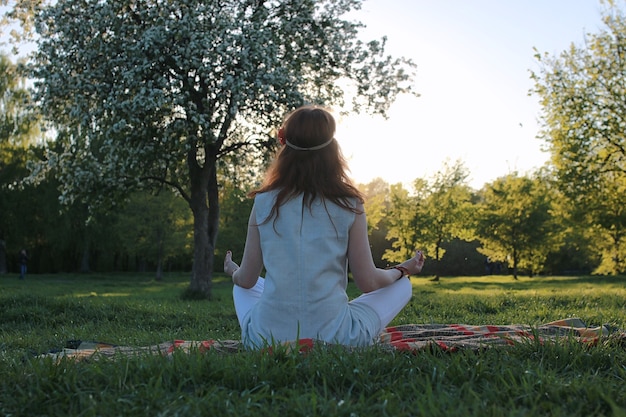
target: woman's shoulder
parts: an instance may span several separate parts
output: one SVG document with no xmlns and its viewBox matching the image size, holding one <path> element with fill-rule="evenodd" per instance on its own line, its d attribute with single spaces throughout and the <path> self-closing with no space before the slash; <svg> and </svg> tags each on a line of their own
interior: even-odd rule
<svg viewBox="0 0 626 417">
<path fill-rule="evenodd" d="M 255 202 L 275 201 L 278 193 L 278 189 L 274 189 L 272 190 L 265 191 L 263 192 L 257 193 L 254 197 Z"/>
<path fill-rule="evenodd" d="M 278 190 L 269 190 L 261 193 L 257 193 L 254 198 L 254 204 L 257 214 L 262 214 L 260 215 L 266 216 L 270 213 L 277 200 Z"/>
</svg>

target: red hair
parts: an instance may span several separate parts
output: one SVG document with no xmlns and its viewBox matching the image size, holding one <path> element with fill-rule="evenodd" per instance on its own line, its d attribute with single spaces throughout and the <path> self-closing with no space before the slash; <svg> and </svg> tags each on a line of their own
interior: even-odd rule
<svg viewBox="0 0 626 417">
<path fill-rule="evenodd" d="M 336 140 L 333 140 L 336 126 L 335 120 L 328 110 L 318 106 L 303 106 L 290 113 L 284 120 L 281 133 L 288 145 L 295 145 L 296 149 L 289 146 L 282 146 L 273 162 L 268 169 L 263 183 L 260 188 L 249 193 L 252 198 L 257 194 L 279 189 L 275 204 L 269 217 L 278 216 L 280 206 L 291 198 L 302 193 L 309 209 L 314 199 L 318 197 L 325 201 L 331 201 L 341 207 L 356 213 L 361 213 L 350 202 L 351 198 L 363 203 L 363 195 L 353 184 L 347 174 L 348 168 L 346 161 Z M 326 146 L 313 150 L 302 149 L 318 147 L 328 142 Z"/>
</svg>

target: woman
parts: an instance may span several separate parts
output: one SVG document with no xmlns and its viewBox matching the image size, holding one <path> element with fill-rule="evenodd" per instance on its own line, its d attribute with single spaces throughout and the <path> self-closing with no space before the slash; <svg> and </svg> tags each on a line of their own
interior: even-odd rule
<svg viewBox="0 0 626 417">
<path fill-rule="evenodd" d="M 335 120 L 328 111 L 316 106 L 303 106 L 287 116 L 278 134 L 282 146 L 268 172 L 261 188 L 250 193 L 255 199 L 250 216 L 246 241 L 241 266 L 232 261 L 232 252 L 227 251 L 223 270 L 232 277 L 234 284 L 233 295 L 236 312 L 242 331 L 242 339 L 245 347 L 258 348 L 274 343 L 306 338 L 353 346 L 368 346 L 411 299 L 412 288 L 408 275 L 420 273 L 424 263 L 423 254 L 418 250 L 414 257 L 390 269 L 376 269 L 371 255 L 362 195 L 352 184 L 346 174 L 347 166 L 335 137 Z M 364 294 L 350 302 L 346 293 L 348 264 L 356 285 Z M 266 279 L 258 277 L 265 266 Z"/>
</svg>

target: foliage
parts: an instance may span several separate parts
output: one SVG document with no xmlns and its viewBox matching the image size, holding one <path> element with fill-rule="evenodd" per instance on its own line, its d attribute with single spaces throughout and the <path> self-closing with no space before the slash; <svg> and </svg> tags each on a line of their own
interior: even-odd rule
<svg viewBox="0 0 626 417">
<path fill-rule="evenodd" d="M 26 167 L 27 163 L 32 157 L 29 151 L 29 147 L 40 135 L 38 116 L 30 109 L 31 98 L 26 86 L 25 80 L 19 72 L 19 64 L 14 64 L 5 54 L 0 54 L 0 214 L 0 274 L 7 273 L 10 253 L 18 251 L 28 243 L 22 240 L 19 230 L 19 217 L 20 208 L 27 204 L 23 180 L 28 174 Z"/>
<path fill-rule="evenodd" d="M 12 154 L 24 149 L 35 141 L 41 134 L 38 123 L 38 114 L 31 112 L 31 97 L 26 86 L 26 79 L 21 75 L 20 68 L 23 63 L 14 64 L 6 54 L 0 54 L 0 114 L 2 122 L 0 126 L 0 153 L 3 170 L 8 168 L 7 162 L 15 158 Z"/>
<path fill-rule="evenodd" d="M 39 37 L 31 68 L 42 110 L 54 122 L 65 145 L 63 150 L 49 155 L 49 166 L 58 170 L 65 200 L 83 199 L 93 206 L 151 182 L 172 187 L 188 202 L 194 216 L 194 265 L 190 288 L 209 294 L 219 222 L 218 160 L 252 151 L 266 153 L 274 148 L 273 132 L 286 112 L 306 102 L 344 106 L 344 92 L 338 85 L 339 80 L 354 92 L 349 109 L 383 114 L 399 93 L 411 93 L 413 62 L 384 55 L 385 40 L 363 43 L 358 36 L 361 25 L 340 18 L 348 12 L 361 6 L 360 0 L 304 0 L 265 2 L 230 0 L 218 1 L 149 0 L 140 2 L 85 0 L 60 0 L 35 9 L 34 23 Z"/>
<path fill-rule="evenodd" d="M 220 233 L 218 240 L 216 255 L 220 260 L 224 258 L 226 251 L 231 250 L 235 259 L 241 259 L 245 244 L 248 227 L 248 222 L 253 203 L 252 199 L 247 197 L 246 190 L 240 188 L 234 183 L 229 181 L 225 181 L 221 193 L 221 204 L 222 214 L 220 217 Z M 223 265 L 220 263 L 216 265 L 215 271 L 223 272 Z"/>
<path fill-rule="evenodd" d="M 144 192 L 137 192 L 132 194 L 122 209 L 116 213 L 116 224 L 119 238 L 118 251 L 124 251 L 129 257 L 136 257 L 140 264 L 138 270 L 144 271 L 147 262 L 155 266 L 157 280 L 161 279 L 164 268 L 169 260 L 182 252 L 191 256 L 191 238 L 190 233 L 192 221 L 187 205 L 169 189 L 164 189 L 154 195 Z"/>
<path fill-rule="evenodd" d="M 388 239 L 396 238 L 393 248 L 400 249 L 399 253 L 389 250 L 385 254 L 385 258 L 391 261 L 400 262 L 412 256 L 417 248 L 424 250 L 426 255 L 437 265 L 445 253 L 444 244 L 451 242 L 454 238 L 469 238 L 471 203 L 471 191 L 466 182 L 468 172 L 459 160 L 452 164 L 445 164 L 443 169 L 435 174 L 430 180 L 418 179 L 414 182 L 414 195 L 410 196 L 406 192 L 402 193 L 398 190 L 395 194 L 391 211 L 392 215 L 389 230 Z"/>
<path fill-rule="evenodd" d="M 445 252 L 438 264 L 435 264 L 431 261 L 427 262 L 423 270 L 423 274 L 427 276 L 436 274 L 440 276 L 454 277 L 455 276 L 469 276 L 496 275 L 506 274 L 508 272 L 502 268 L 498 268 L 498 264 L 493 264 L 487 265 L 485 256 L 479 253 L 477 249 L 481 244 L 476 240 L 469 241 L 462 239 L 456 238 L 442 245 Z"/>
<path fill-rule="evenodd" d="M 475 234 L 482 246 L 478 250 L 493 261 L 498 261 L 508 265 L 513 269 L 513 275 L 516 280 L 520 268 L 528 270 L 531 276 L 542 270 L 548 254 L 558 247 L 559 230 L 552 216 L 552 193 L 545 180 L 538 178 L 521 177 L 516 174 L 510 174 L 485 186 L 481 193 L 481 199 L 475 212 Z"/>
<path fill-rule="evenodd" d="M 626 410 L 625 368 L 626 352 L 622 344 L 605 342 L 591 347 L 571 340 L 558 344 L 531 343 L 481 351 L 394 353 L 375 348 L 349 351 L 336 346 L 318 346 L 306 355 L 277 349 L 273 354 L 262 352 L 176 354 L 167 358 L 153 354 L 87 361 L 64 360 L 57 363 L 34 355 L 64 346 L 67 340 L 96 340 L 130 346 L 144 346 L 172 340 L 238 339 L 239 331 L 230 295 L 231 283 L 221 275 L 215 275 L 214 302 L 187 302 L 177 296 L 186 287 L 187 277 L 166 275 L 163 282 L 154 282 L 152 274 L 83 276 L 51 275 L 21 282 L 3 276 L 0 315 L 3 319 L 0 370 L 0 415 L 64 416 L 69 415 L 129 416 L 162 415 L 323 415 L 466 416 L 545 415 L 558 416 L 619 415 Z M 414 298 L 395 323 L 537 324 L 574 315 L 594 326 L 605 322 L 622 329 L 626 328 L 624 277 L 582 277 L 510 280 L 502 277 L 449 279 L 438 283 L 413 278 Z"/>
<path fill-rule="evenodd" d="M 392 241 L 392 249 L 387 249 L 382 258 L 392 263 L 396 263 L 401 262 L 412 257 L 416 248 L 415 244 L 418 237 L 416 225 L 415 226 L 416 217 L 414 213 L 415 208 L 407 190 L 405 190 L 400 183 L 390 186 L 390 206 L 387 217 L 388 230 L 387 239 Z"/>
<path fill-rule="evenodd" d="M 359 190 L 363 193 L 365 198 L 364 207 L 367 214 L 368 226 L 368 233 L 378 229 L 385 218 L 385 214 L 389 208 L 389 184 L 385 182 L 382 178 L 376 178 L 367 184 L 359 184 Z"/>
<path fill-rule="evenodd" d="M 390 249 L 391 245 L 387 239 L 388 229 L 388 220 L 387 215 L 390 208 L 390 185 L 381 178 L 376 178 L 367 184 L 359 184 L 359 190 L 364 194 L 365 198 L 364 207 L 366 212 L 369 238 L 374 262 L 378 267 L 384 267 L 388 265 L 383 259 L 384 252 Z"/>
<path fill-rule="evenodd" d="M 623 185 L 626 180 L 626 143 L 624 114 L 626 114 L 626 104 L 623 99 L 626 83 L 623 75 L 626 70 L 626 17 L 614 2 L 608 2 L 602 17 L 606 27 L 597 34 L 588 34 L 585 44 L 580 47 L 572 44 L 569 49 L 556 56 L 536 54 L 540 69 L 532 74 L 536 85 L 534 91 L 541 99 L 543 128 L 541 135 L 548 145 L 559 186 L 565 197 L 572 200 L 571 207 L 575 209 L 586 227 L 595 229 L 593 233 L 599 235 L 603 254 L 603 260 L 598 272 L 607 273 L 620 273 L 626 270 L 624 239 L 626 215 L 621 209 L 626 203 Z"/>
<path fill-rule="evenodd" d="M 601 179 L 602 184 L 598 193 L 598 200 L 588 206 L 588 212 L 585 216 L 588 220 L 587 224 L 593 224 L 590 231 L 593 237 L 593 242 L 602 259 L 599 266 L 594 272 L 600 274 L 618 274 L 626 270 L 626 176 L 607 174 Z"/>
<path fill-rule="evenodd" d="M 36 10 L 45 4 L 45 0 L 13 1 L 15 0 L 0 0 L 0 5 L 4 13 L 0 18 L 0 35 L 12 45 L 12 51 L 15 55 L 20 53 L 20 46 L 26 46 L 35 39 L 34 26 L 35 9 Z M 8 34 L 5 32 L 10 28 Z"/>
<path fill-rule="evenodd" d="M 419 228 L 420 242 L 425 245 L 427 255 L 433 258 L 434 262 L 438 264 L 445 252 L 443 245 L 450 242 L 456 238 L 469 238 L 468 232 L 471 228 L 470 222 L 471 192 L 466 183 L 468 172 L 460 161 L 451 165 L 445 164 L 444 169 L 437 172 L 429 183 L 419 181 L 415 183 L 416 194 L 425 196 L 424 203 L 419 205 L 419 209 L 415 214 L 419 219 Z"/>
</svg>

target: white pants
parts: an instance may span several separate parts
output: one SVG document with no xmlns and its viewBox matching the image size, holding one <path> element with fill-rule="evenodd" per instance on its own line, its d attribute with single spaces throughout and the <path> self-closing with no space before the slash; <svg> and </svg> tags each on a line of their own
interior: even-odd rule
<svg viewBox="0 0 626 417">
<path fill-rule="evenodd" d="M 381 331 L 394 319 L 410 300 L 412 295 L 412 286 L 408 277 L 404 277 L 388 286 L 368 293 L 363 294 L 349 303 L 354 304 L 360 304 L 367 305 L 375 311 L 380 319 L 381 327 L 378 331 Z M 257 283 L 251 289 L 246 289 L 235 285 L 233 289 L 233 293 L 234 305 L 240 326 L 243 318 L 252 307 L 258 302 L 264 289 L 264 278 L 259 277 Z"/>
</svg>

